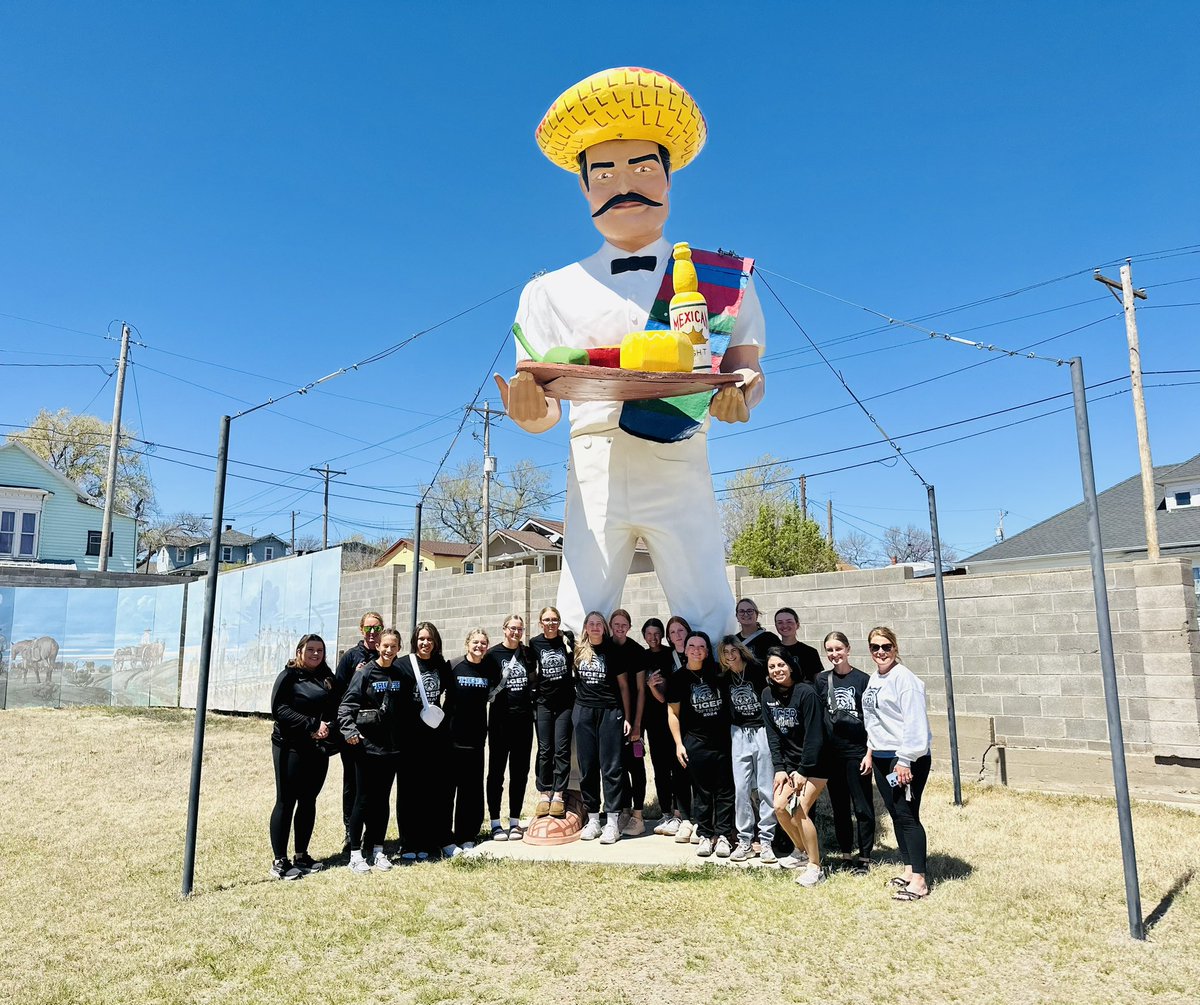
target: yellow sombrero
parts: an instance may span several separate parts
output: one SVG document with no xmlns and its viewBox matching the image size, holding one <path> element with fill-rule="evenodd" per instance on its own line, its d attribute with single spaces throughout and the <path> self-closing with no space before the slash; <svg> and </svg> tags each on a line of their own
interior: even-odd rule
<svg viewBox="0 0 1200 1005">
<path fill-rule="evenodd" d="M 642 139 L 660 144 L 670 152 L 672 170 L 681 169 L 693 160 L 705 143 L 707 132 L 705 119 L 691 95 L 676 81 L 656 71 L 635 67 L 620 67 L 599 72 L 570 87 L 552 104 L 535 131 L 535 138 L 542 151 L 552 162 L 569 171 L 578 172 L 578 155 L 587 148 L 603 141 L 618 139 Z"/>
</svg>

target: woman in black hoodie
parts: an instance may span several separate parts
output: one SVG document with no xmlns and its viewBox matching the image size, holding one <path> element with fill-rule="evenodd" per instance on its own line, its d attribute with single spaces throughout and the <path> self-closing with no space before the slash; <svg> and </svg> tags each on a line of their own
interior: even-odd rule
<svg viewBox="0 0 1200 1005">
<path fill-rule="evenodd" d="M 397 781 L 397 810 L 403 841 L 403 859 L 409 862 L 426 860 L 438 854 L 452 855 L 451 824 L 453 797 L 450 745 L 450 726 L 444 718 L 441 705 L 453 676 L 443 652 L 443 643 L 437 627 L 428 621 L 417 624 L 410 641 L 411 650 L 405 664 L 414 672 L 409 696 L 408 715 L 409 719 Z M 429 725 L 421 715 L 425 707 L 432 709 L 438 725 Z"/>
<path fill-rule="evenodd" d="M 347 744 L 356 749 L 357 796 L 350 828 L 350 869 L 357 873 L 388 870 L 393 867 L 382 848 L 387 828 L 390 790 L 401 762 L 401 742 L 412 727 L 411 700 L 416 681 L 406 661 L 396 660 L 402 644 L 399 632 L 389 628 L 379 636 L 378 655 L 355 673 L 338 709 L 338 722 Z M 364 858 L 363 847 L 371 848 L 371 861 Z"/>
<path fill-rule="evenodd" d="M 271 712 L 274 723 L 272 742 L 276 787 L 276 799 L 270 822 L 270 833 L 274 860 L 270 874 L 281 879 L 293 880 L 322 867 L 307 852 L 315 821 L 316 801 L 324 783 L 328 768 L 327 746 L 336 709 L 336 692 L 333 673 L 325 660 L 325 644 L 321 637 L 308 633 L 297 644 L 295 656 L 278 676 L 272 691 Z M 294 831 L 295 862 L 287 857 L 289 832 Z"/>
</svg>

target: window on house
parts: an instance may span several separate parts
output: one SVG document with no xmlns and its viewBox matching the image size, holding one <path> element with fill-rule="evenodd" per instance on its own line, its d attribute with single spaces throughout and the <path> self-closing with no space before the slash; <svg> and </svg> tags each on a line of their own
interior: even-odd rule
<svg viewBox="0 0 1200 1005">
<path fill-rule="evenodd" d="M 232 561 L 232 546 L 222 546 L 221 551 L 221 561 L 227 563 Z"/>
<path fill-rule="evenodd" d="M 1186 507 L 1191 505 L 1191 492 L 1189 491 L 1175 492 L 1175 503 L 1176 507 Z"/>
<path fill-rule="evenodd" d="M 180 546 L 175 549 L 176 553 L 176 563 L 182 563 L 186 561 L 186 550 Z"/>
<path fill-rule="evenodd" d="M 87 532 L 86 556 L 99 556 L 101 548 L 102 532 L 97 530 L 92 530 Z M 113 548 L 115 535 L 110 535 L 108 551 L 109 558 L 113 555 Z"/>
<path fill-rule="evenodd" d="M 38 513 L 11 509 L 0 510 L 0 556 L 33 559 L 36 555 L 36 546 Z"/>
<path fill-rule="evenodd" d="M 469 574 L 473 574 L 475 570 L 474 567 L 474 563 L 469 561 L 464 561 L 463 565 L 463 569 L 464 573 Z"/>
<path fill-rule="evenodd" d="M 274 556 L 274 550 L 273 546 L 264 546 L 264 559 L 267 561 L 273 560 Z"/>
</svg>

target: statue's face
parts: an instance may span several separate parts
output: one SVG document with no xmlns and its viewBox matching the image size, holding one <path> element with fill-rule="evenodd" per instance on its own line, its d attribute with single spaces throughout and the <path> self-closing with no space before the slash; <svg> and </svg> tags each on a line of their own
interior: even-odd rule
<svg viewBox="0 0 1200 1005">
<path fill-rule="evenodd" d="M 662 162 L 658 145 L 645 140 L 612 140 L 597 144 L 586 150 L 586 173 L 581 173 L 580 184 L 595 226 L 611 244 L 629 250 L 636 250 L 660 238 L 669 212 L 669 176 Z"/>
</svg>

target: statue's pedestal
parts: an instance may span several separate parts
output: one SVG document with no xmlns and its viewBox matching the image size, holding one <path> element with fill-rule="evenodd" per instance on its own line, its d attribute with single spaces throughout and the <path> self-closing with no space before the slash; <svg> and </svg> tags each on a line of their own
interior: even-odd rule
<svg viewBox="0 0 1200 1005">
<path fill-rule="evenodd" d="M 587 819 L 587 813 L 580 793 L 576 790 L 567 790 L 564 800 L 567 814 L 561 818 L 547 816 L 535 818 L 528 824 L 523 837 L 523 842 L 531 845 L 546 846 L 565 845 L 579 840 L 582 829 Z"/>
</svg>

